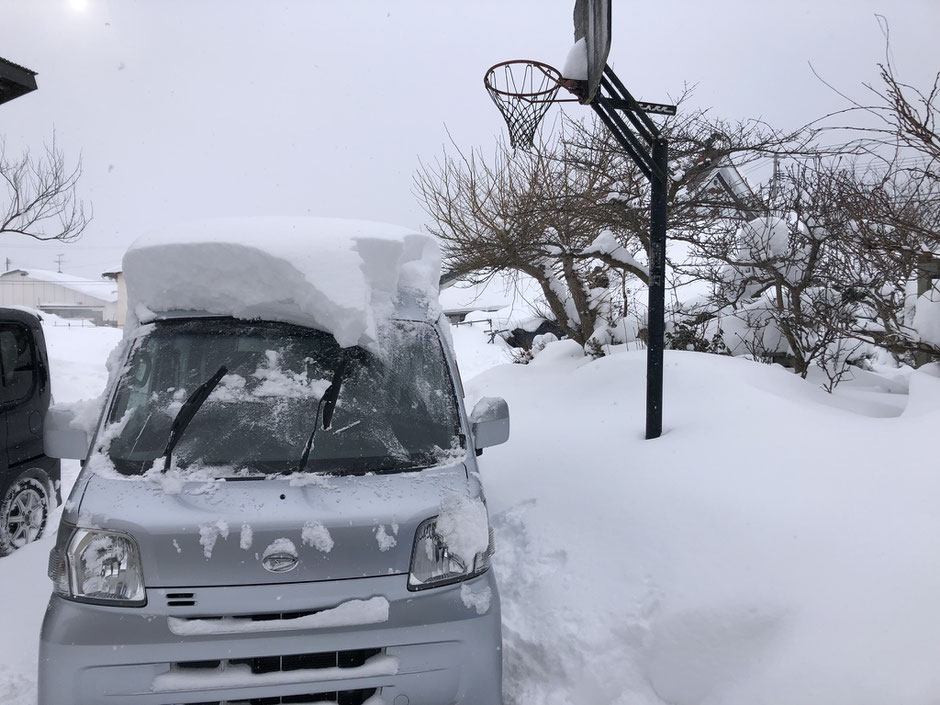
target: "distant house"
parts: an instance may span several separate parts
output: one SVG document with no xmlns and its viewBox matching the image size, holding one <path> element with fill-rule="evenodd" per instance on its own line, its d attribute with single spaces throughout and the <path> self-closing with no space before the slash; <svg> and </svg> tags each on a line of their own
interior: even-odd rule
<svg viewBox="0 0 940 705">
<path fill-rule="evenodd" d="M 118 286 L 114 282 L 88 279 L 65 273 L 35 269 L 16 269 L 0 274 L 0 306 L 26 306 L 66 318 L 77 318 L 89 320 L 96 324 L 117 325 Z"/>
<path fill-rule="evenodd" d="M 16 64 L 0 57 L 0 105 L 37 89 L 36 72 Z"/>
<path fill-rule="evenodd" d="M 115 281 L 117 286 L 117 298 L 116 325 L 123 328 L 126 320 L 127 306 L 127 293 L 125 280 L 121 268 L 118 267 L 102 273 L 102 277 Z"/>
<path fill-rule="evenodd" d="M 441 283 L 440 301 L 443 311 L 451 324 L 463 322 L 466 315 L 472 312 L 481 312 L 489 314 L 494 314 L 513 305 L 512 292 L 502 278 L 496 277 L 483 284 L 473 284 L 445 275 Z"/>
<path fill-rule="evenodd" d="M 488 334 L 503 336 L 511 346 L 529 349 L 535 336 L 548 332 L 563 338 L 564 333 L 554 322 L 545 318 L 543 313 L 548 307 L 537 281 L 526 275 L 502 273 L 494 276 L 484 283 L 472 283 L 446 273 L 441 279 L 440 303 L 446 317 L 451 324 L 460 325 L 473 322 L 489 324 Z"/>
<path fill-rule="evenodd" d="M 760 202 L 751 188 L 727 155 L 719 157 L 703 157 L 699 159 L 688 182 L 688 189 L 704 205 L 709 205 L 710 199 L 715 199 L 711 202 L 712 208 L 730 218 L 752 218 Z"/>
</svg>

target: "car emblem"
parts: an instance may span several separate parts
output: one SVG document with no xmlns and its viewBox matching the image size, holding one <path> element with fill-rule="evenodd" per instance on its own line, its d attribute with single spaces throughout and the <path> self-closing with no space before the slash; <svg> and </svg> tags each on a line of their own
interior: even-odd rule
<svg viewBox="0 0 940 705">
<path fill-rule="evenodd" d="M 279 573 L 285 573 L 294 569 L 298 564 L 298 558 L 292 554 L 286 553 L 274 553 L 264 557 L 262 561 L 263 567 L 270 572 Z"/>
</svg>

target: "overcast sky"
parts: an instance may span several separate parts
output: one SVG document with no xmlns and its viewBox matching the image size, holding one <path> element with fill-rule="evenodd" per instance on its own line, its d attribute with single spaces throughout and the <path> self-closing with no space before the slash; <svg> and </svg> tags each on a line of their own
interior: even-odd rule
<svg viewBox="0 0 940 705">
<path fill-rule="evenodd" d="M 83 158 L 82 196 L 94 205 L 95 219 L 79 243 L 35 245 L 6 235 L 0 244 L 0 258 L 10 257 L 13 267 L 55 268 L 55 255 L 64 254 L 63 271 L 91 277 L 119 264 L 125 248 L 144 231 L 176 221 L 222 215 L 316 215 L 367 218 L 419 228 L 425 218 L 410 189 L 418 159 L 433 160 L 448 140 L 445 125 L 459 146 L 490 145 L 504 126 L 481 84 L 485 68 L 505 58 L 536 58 L 560 67 L 572 42 L 572 0 L 346 0 L 341 2 L 268 0 L 0 0 L 0 56 L 38 72 L 39 90 L 0 107 L 0 129 L 9 156 L 56 138 L 70 162 Z M 698 85 L 694 101 L 729 119 L 760 117 L 782 127 L 795 127 L 845 104 L 813 76 L 808 64 L 844 91 L 863 97 L 862 81 L 874 81 L 885 50 L 875 14 L 884 14 L 890 22 L 894 60 L 903 78 L 922 87 L 940 68 L 940 0 L 613 0 L 614 28 L 610 63 L 637 98 L 665 102 L 687 83 Z M 566 110 L 590 112 L 576 104 Z"/>
</svg>

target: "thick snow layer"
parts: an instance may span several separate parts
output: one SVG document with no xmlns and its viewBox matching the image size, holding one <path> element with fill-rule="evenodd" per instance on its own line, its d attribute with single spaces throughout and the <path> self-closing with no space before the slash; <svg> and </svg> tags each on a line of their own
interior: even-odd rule
<svg viewBox="0 0 940 705">
<path fill-rule="evenodd" d="M 414 300 L 428 308 L 429 319 L 436 319 L 440 261 L 439 249 L 433 238 L 398 227 L 364 221 L 306 218 L 252 218 L 203 221 L 151 233 L 136 241 L 126 253 L 123 266 L 128 292 L 129 328 L 164 311 L 193 310 L 238 317 L 280 320 L 320 328 L 333 334 L 342 346 L 360 345 L 373 346 L 377 340 L 377 325 L 390 316 L 402 299 Z"/>
</svg>

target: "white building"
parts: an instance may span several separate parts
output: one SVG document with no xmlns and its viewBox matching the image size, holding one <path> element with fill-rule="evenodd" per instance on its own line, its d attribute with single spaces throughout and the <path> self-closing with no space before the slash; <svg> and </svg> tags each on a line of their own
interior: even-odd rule
<svg viewBox="0 0 940 705">
<path fill-rule="evenodd" d="M 0 274 L 0 306 L 26 306 L 67 318 L 81 318 L 100 324 L 117 325 L 118 285 L 111 281 L 88 279 L 65 273 L 35 269 L 16 269 Z"/>
</svg>

